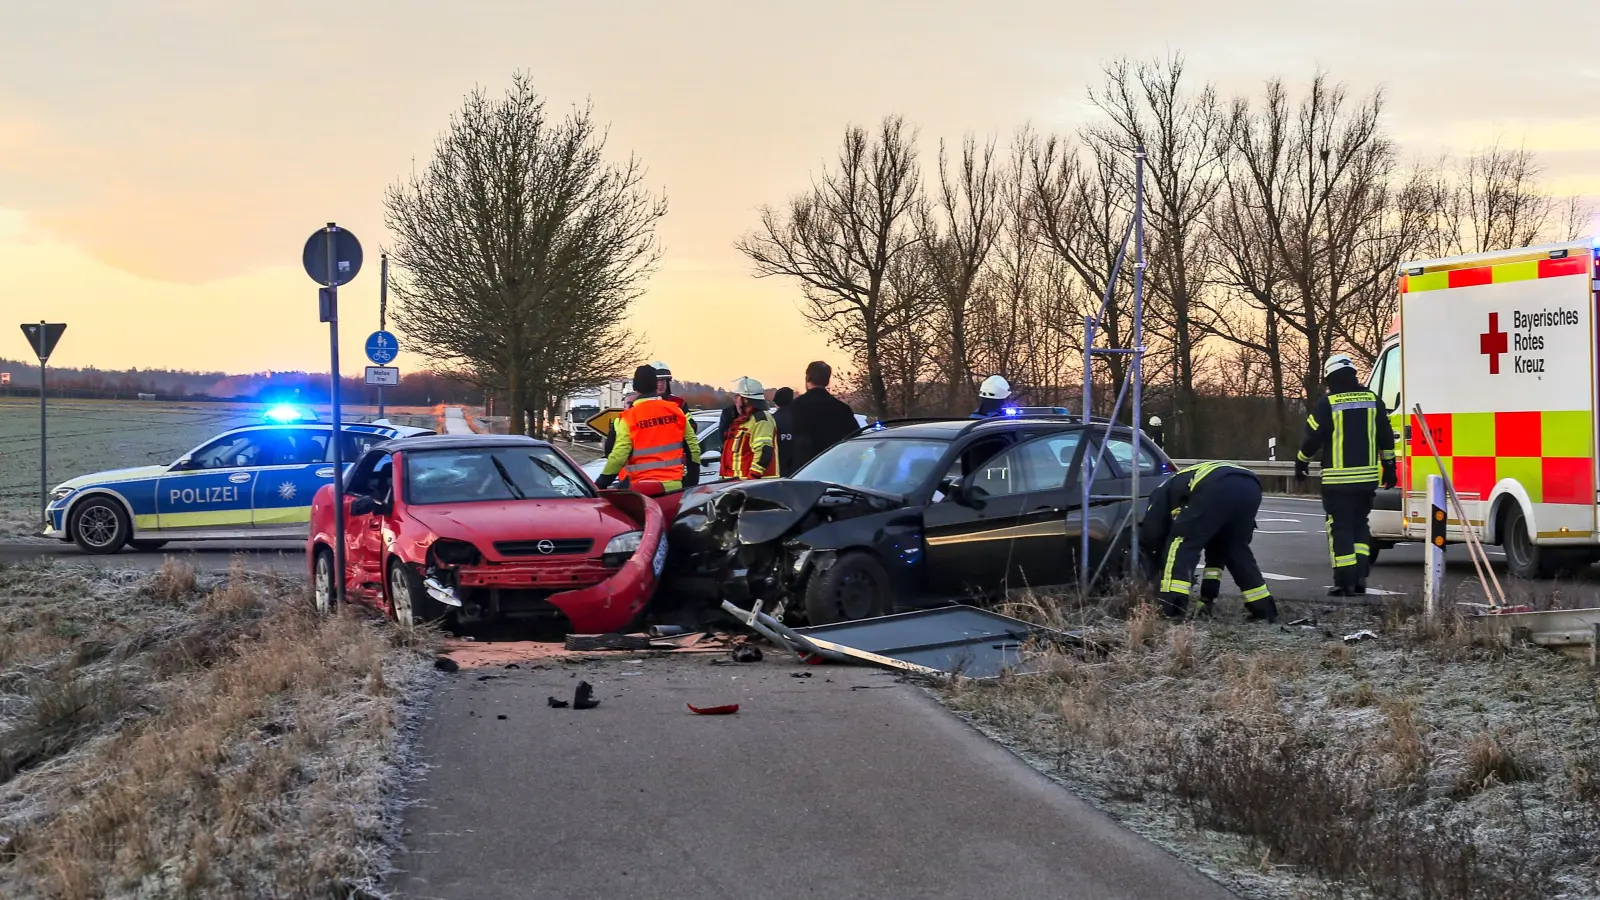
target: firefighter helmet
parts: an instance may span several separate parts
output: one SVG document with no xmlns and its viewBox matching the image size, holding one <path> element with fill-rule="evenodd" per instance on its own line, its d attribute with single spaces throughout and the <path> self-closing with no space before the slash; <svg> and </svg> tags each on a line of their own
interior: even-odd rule
<svg viewBox="0 0 1600 900">
<path fill-rule="evenodd" d="M 1005 400 L 1011 395 L 1011 387 L 1007 380 L 997 374 L 991 376 L 984 381 L 980 387 L 979 396 L 984 399 Z"/>
<path fill-rule="evenodd" d="M 1324 368 L 1324 377 L 1329 377 L 1339 370 L 1348 368 L 1354 370 L 1355 366 L 1352 360 L 1347 354 L 1342 353 L 1338 353 L 1329 357 L 1326 362 Z"/>
<path fill-rule="evenodd" d="M 765 390 L 758 380 L 746 376 L 738 379 L 735 385 L 735 393 L 739 396 L 748 399 L 765 399 Z"/>
</svg>

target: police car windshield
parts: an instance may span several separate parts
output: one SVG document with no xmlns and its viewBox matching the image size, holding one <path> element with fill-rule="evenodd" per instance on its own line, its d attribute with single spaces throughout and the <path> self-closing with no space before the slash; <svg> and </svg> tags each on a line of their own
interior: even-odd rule
<svg viewBox="0 0 1600 900">
<path fill-rule="evenodd" d="M 928 481 L 936 471 L 950 444 L 942 440 L 875 437 L 863 436 L 836 444 L 800 468 L 793 476 L 794 480 L 818 481 L 900 495 L 909 494 Z"/>
<path fill-rule="evenodd" d="M 408 452 L 405 459 L 405 502 L 414 505 L 475 502 L 574 498 L 591 496 L 586 481 L 558 454 L 547 448 L 499 447 Z"/>
</svg>

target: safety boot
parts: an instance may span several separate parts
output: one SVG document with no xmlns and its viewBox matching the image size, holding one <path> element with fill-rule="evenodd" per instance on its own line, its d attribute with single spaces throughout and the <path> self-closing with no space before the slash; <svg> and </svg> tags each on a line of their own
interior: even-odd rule
<svg viewBox="0 0 1600 900">
<path fill-rule="evenodd" d="M 1245 607 L 1249 621 L 1262 621 L 1272 624 L 1277 623 L 1278 613 L 1274 597 L 1269 596 L 1259 600 L 1247 602 Z"/>
</svg>

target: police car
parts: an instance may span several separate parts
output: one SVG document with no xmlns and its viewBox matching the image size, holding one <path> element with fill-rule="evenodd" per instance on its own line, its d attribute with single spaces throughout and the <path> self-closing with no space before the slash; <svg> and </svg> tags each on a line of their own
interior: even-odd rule
<svg viewBox="0 0 1600 900">
<path fill-rule="evenodd" d="M 52 491 L 45 536 L 75 542 L 85 553 L 114 554 L 128 544 L 137 550 L 156 550 L 172 540 L 306 537 L 312 500 L 318 489 L 334 478 L 329 424 L 298 421 L 291 424 L 266 424 L 232 429 L 190 451 L 171 464 L 122 469 L 82 476 L 61 483 Z M 426 429 L 380 423 L 343 425 L 342 459 L 348 466 L 372 446 L 395 438 L 434 433 Z M 269 415 L 269 419 L 281 422 L 286 417 Z"/>
</svg>

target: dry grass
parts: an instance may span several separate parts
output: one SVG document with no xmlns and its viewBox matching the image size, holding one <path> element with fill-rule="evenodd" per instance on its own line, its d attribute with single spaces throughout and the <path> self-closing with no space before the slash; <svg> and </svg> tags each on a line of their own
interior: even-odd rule
<svg viewBox="0 0 1600 900">
<path fill-rule="evenodd" d="M 1087 613 L 1121 650 L 1089 660 L 1058 653 L 1046 658 L 1039 676 L 949 687 L 944 700 L 1027 758 L 1141 832 L 1210 870 L 1245 897 L 1358 897 L 1403 900 L 1506 900 L 1537 897 L 1590 898 L 1600 875 L 1600 708 L 1584 667 L 1540 649 L 1486 646 L 1455 619 L 1430 628 L 1404 610 L 1377 623 L 1352 613 L 1310 629 L 1229 624 L 1243 616 L 1225 606 L 1219 624 L 1173 624 L 1134 605 L 1127 621 L 1109 622 L 1101 610 Z M 1035 597 L 1035 619 L 1086 621 L 1083 607 L 1054 613 Z M 1345 646 L 1337 636 L 1369 626 L 1381 632 L 1379 640 Z"/>
<path fill-rule="evenodd" d="M 0 896 L 82 898 L 106 896 L 301 897 L 347 896 L 379 875 L 393 820 L 384 815 L 384 794 L 396 778 L 395 741 L 405 715 L 406 696 L 428 680 L 427 656 L 382 625 L 349 617 L 317 618 L 298 587 L 252 577 L 238 567 L 220 582 L 173 563 L 154 575 L 99 584 L 94 574 L 55 569 L 0 570 L 0 593 L 11 595 L 5 611 L 28 605 L 50 633 L 83 617 L 103 617 L 67 646 L 41 639 L 13 652 L 0 679 L 6 711 L 0 729 Z"/>
</svg>

